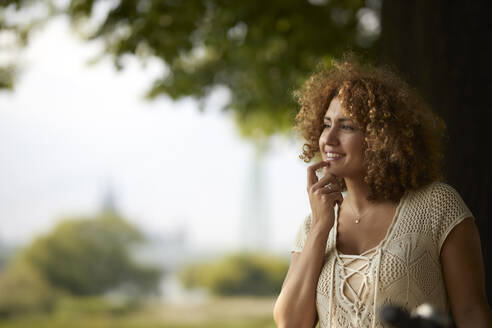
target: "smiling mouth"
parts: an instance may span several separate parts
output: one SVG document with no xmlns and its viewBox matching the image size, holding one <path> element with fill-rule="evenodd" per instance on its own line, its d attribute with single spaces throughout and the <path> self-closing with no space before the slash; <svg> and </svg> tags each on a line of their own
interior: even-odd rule
<svg viewBox="0 0 492 328">
<path fill-rule="evenodd" d="M 325 153 L 325 160 L 328 161 L 336 161 L 344 157 L 345 155 L 338 154 L 334 153 Z"/>
</svg>

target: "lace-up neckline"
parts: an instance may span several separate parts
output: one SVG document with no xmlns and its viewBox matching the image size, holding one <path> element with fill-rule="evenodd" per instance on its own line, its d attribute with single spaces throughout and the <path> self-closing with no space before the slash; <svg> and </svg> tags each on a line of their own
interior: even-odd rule
<svg viewBox="0 0 492 328">
<path fill-rule="evenodd" d="M 335 214 L 336 212 L 334 225 L 332 229 L 334 229 L 335 252 L 338 259 L 342 256 L 364 256 L 364 254 L 368 253 L 374 250 L 379 250 L 389 238 L 397 221 L 398 221 L 398 217 L 401 211 L 400 210 L 403 204 L 408 192 L 406 190 L 400 199 L 390 224 L 387 230 L 384 238 L 375 246 L 367 250 L 366 250 L 359 254 L 345 254 L 339 251 L 337 246 L 338 224 L 338 220 L 340 215 L 340 211 L 341 207 L 337 204 L 337 211 L 336 209 Z"/>
<path fill-rule="evenodd" d="M 362 327 L 383 328 L 378 316 L 379 309 L 386 304 L 400 304 L 411 310 L 423 303 L 430 303 L 445 312 L 449 310 L 445 285 L 439 258 L 443 243 L 450 232 L 462 221 L 473 216 L 456 190 L 443 182 L 434 182 L 416 190 L 409 190 L 400 201 L 400 208 L 396 210 L 393 225 L 388 228 L 386 237 L 375 247 L 357 255 L 339 254 L 336 249 L 336 230 L 332 229 L 328 237 L 323 266 L 316 286 L 316 307 L 319 319 L 319 326 L 323 328 L 358 328 Z M 301 253 L 309 235 L 312 222 L 312 214 L 308 214 L 297 234 L 295 243 L 292 251 Z M 335 219 L 337 220 L 338 208 L 336 208 Z M 346 284 L 351 284 L 351 290 Z"/>
<path fill-rule="evenodd" d="M 384 238 L 375 246 L 359 254 L 344 254 L 338 251 L 337 243 L 338 220 L 340 212 L 340 206 L 337 208 L 334 225 L 334 240 L 335 244 L 334 251 L 337 259 L 336 263 L 340 268 L 340 277 L 339 292 L 343 300 L 348 309 L 353 315 L 353 324 L 357 326 L 361 324 L 362 320 L 369 308 L 367 305 L 371 303 L 368 299 L 369 295 L 369 290 L 374 283 L 375 285 L 375 290 L 373 302 L 374 309 L 376 305 L 378 284 L 378 280 L 373 281 L 372 271 L 379 272 L 379 267 L 382 247 L 391 234 L 395 225 L 398 220 L 399 213 L 407 193 L 406 192 L 400 199 L 391 222 L 387 230 Z"/>
</svg>

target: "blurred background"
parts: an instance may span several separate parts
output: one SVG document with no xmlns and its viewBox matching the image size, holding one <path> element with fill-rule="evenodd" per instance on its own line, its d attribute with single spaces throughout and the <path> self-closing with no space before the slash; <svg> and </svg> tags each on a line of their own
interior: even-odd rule
<svg viewBox="0 0 492 328">
<path fill-rule="evenodd" d="M 490 30 L 485 1 L 451 4 L 446 1 L 320 0 L 280 1 L 155 0 L 1 0 L 0 9 L 0 327 L 273 327 L 272 308 L 288 267 L 290 249 L 299 226 L 310 210 L 305 188 L 307 164 L 299 159 L 303 142 L 292 130 L 297 107 L 291 96 L 319 63 L 327 65 L 350 50 L 366 61 L 393 65 L 448 123 L 449 144 L 445 169 L 448 182 L 458 190 L 476 217 L 481 234 L 486 271 L 490 273 L 490 244 L 486 240 L 491 226 L 484 220 L 490 213 L 488 190 L 491 185 L 489 169 L 482 152 L 492 145 L 482 115 L 490 106 L 490 51 L 486 43 Z"/>
</svg>

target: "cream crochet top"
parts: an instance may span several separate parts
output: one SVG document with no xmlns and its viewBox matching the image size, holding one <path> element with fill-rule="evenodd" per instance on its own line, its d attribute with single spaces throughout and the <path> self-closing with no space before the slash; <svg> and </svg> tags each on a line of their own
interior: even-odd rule
<svg viewBox="0 0 492 328">
<path fill-rule="evenodd" d="M 423 303 L 430 303 L 444 311 L 448 310 L 447 296 L 440 264 L 440 250 L 449 232 L 465 218 L 474 217 L 455 189 L 443 182 L 434 182 L 418 190 L 405 192 L 398 205 L 391 224 L 384 239 L 375 247 L 359 255 L 343 255 L 336 250 L 336 239 L 338 219 L 338 206 L 335 207 L 335 224 L 329 234 L 323 266 L 319 277 L 316 294 L 317 310 L 320 328 L 357 327 L 384 327 L 377 316 L 382 305 L 391 303 L 403 306 L 411 310 Z M 310 229 L 311 215 L 308 215 L 299 230 L 292 252 L 301 252 Z"/>
</svg>

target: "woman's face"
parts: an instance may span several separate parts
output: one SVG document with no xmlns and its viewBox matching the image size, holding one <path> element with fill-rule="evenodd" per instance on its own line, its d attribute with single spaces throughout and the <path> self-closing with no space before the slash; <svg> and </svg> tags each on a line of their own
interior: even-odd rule
<svg viewBox="0 0 492 328">
<path fill-rule="evenodd" d="M 365 174 L 364 161 L 364 153 L 366 146 L 364 133 L 358 129 L 352 120 L 345 116 L 339 99 L 336 96 L 331 102 L 329 107 L 325 114 L 323 130 L 319 140 L 319 145 L 322 159 L 331 163 L 330 167 L 325 169 L 336 176 L 344 178 L 363 178 Z"/>
</svg>

